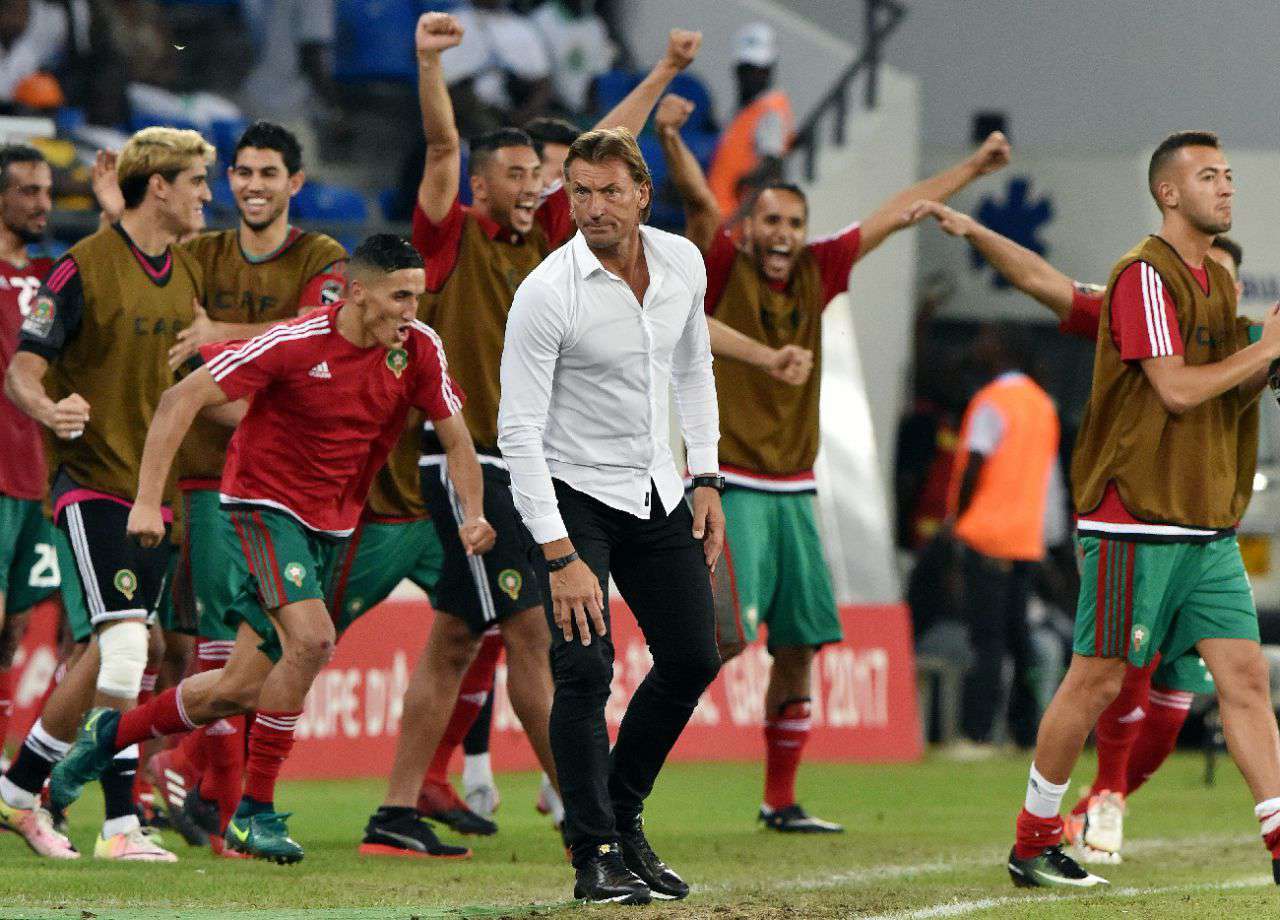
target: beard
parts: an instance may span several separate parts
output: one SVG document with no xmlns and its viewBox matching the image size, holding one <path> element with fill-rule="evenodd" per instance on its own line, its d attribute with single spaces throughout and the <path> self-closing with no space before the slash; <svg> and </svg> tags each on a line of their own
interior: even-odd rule
<svg viewBox="0 0 1280 920">
<path fill-rule="evenodd" d="M 34 230 L 24 227 L 11 227 L 7 228 L 24 244 L 29 245 L 33 245 L 42 242 L 45 238 L 46 232 L 44 229 L 38 230 Z"/>
</svg>

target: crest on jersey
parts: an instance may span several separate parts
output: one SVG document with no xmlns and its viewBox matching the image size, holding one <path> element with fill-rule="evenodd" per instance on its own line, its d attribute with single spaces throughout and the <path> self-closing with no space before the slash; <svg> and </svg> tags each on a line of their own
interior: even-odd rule
<svg viewBox="0 0 1280 920">
<path fill-rule="evenodd" d="M 1149 634 L 1147 628 L 1142 625 L 1138 625 L 1133 628 L 1131 636 L 1131 644 L 1134 651 L 1140 652 L 1147 641 Z"/>
<path fill-rule="evenodd" d="M 306 573 L 304 566 L 296 562 L 290 562 L 285 567 L 283 573 L 285 578 L 299 588 L 302 586 Z"/>
<path fill-rule="evenodd" d="M 337 302 L 342 298 L 343 290 L 343 282 L 337 279 L 332 279 L 324 282 L 321 286 L 319 294 L 320 303 L 325 306 L 333 304 Z"/>
<path fill-rule="evenodd" d="M 500 589 L 514 601 L 518 598 L 520 592 L 523 584 L 523 580 L 522 576 L 518 571 L 509 568 L 500 571 L 496 579 Z"/>
<path fill-rule="evenodd" d="M 393 348 L 388 351 L 386 358 L 386 366 L 390 369 L 397 379 L 399 379 L 407 367 L 409 360 L 407 352 L 401 348 Z"/>
<path fill-rule="evenodd" d="M 36 298 L 23 322 L 22 329 L 25 333 L 42 338 L 47 337 L 51 331 L 54 323 L 55 307 L 53 299 L 47 295 L 43 295 Z"/>
<path fill-rule="evenodd" d="M 113 583 L 115 587 L 126 599 L 131 601 L 138 588 L 138 583 L 137 576 L 130 569 L 121 569 L 116 572 L 113 579 Z"/>
</svg>

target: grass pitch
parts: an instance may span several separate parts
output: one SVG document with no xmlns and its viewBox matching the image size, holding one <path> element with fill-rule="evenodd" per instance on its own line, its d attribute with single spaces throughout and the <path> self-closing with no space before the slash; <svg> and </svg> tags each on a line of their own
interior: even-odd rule
<svg viewBox="0 0 1280 920">
<path fill-rule="evenodd" d="M 177 865 L 108 865 L 88 857 L 71 864 L 39 860 L 11 835 L 0 835 L 0 920 L 206 920 L 234 917 L 256 920 L 434 920 L 440 918 L 590 917 L 621 913 L 635 918 L 845 918 L 916 920 L 944 917 L 1016 918 L 1203 918 L 1276 916 L 1280 902 L 1252 815 L 1251 800 L 1232 765 L 1223 763 L 1216 787 L 1202 784 L 1203 759 L 1187 754 L 1176 756 L 1129 807 L 1125 864 L 1102 871 L 1114 884 L 1103 893 L 1069 897 L 1014 890 L 1003 867 L 1025 782 L 1027 759 L 1020 756 L 972 765 L 934 759 L 905 766 L 808 765 L 802 770 L 801 799 L 816 814 L 845 823 L 849 832 L 839 837 L 785 837 L 759 830 L 752 819 L 759 800 L 760 767 L 752 764 L 673 765 L 665 771 L 647 809 L 649 835 L 659 853 L 695 886 L 689 901 L 641 908 L 585 907 L 569 902 L 573 877 L 548 821 L 532 809 L 538 779 L 529 773 L 501 776 L 500 835 L 471 841 L 476 855 L 468 862 L 366 858 L 354 852 L 364 822 L 383 789 L 380 781 L 290 783 L 282 788 L 277 804 L 295 812 L 290 831 L 307 849 L 306 859 L 294 868 L 222 859 L 178 845 Z M 90 854 L 101 802 L 91 795 L 75 808 L 72 836 Z M 1090 778 L 1082 766 L 1068 797 Z"/>
</svg>

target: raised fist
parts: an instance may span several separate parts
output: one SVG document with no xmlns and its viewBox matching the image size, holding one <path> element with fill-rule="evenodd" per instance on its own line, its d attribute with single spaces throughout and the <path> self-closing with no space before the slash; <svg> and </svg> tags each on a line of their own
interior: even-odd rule
<svg viewBox="0 0 1280 920">
<path fill-rule="evenodd" d="M 696 56 L 700 47 L 702 36 L 701 32 L 681 29 L 673 29 L 670 33 L 665 59 L 676 69 L 682 71 L 692 63 Z"/>
<path fill-rule="evenodd" d="M 445 13 L 427 12 L 420 17 L 417 24 L 415 39 L 416 51 L 419 56 L 432 53 L 438 53 L 458 45 L 463 38 L 464 28 L 454 16 Z"/>
<path fill-rule="evenodd" d="M 655 116 L 655 127 L 657 131 L 679 131 L 685 124 L 695 108 L 695 104 L 689 100 L 675 94 L 668 94 L 662 99 L 657 108 Z"/>
<path fill-rule="evenodd" d="M 1005 167 L 1010 161 L 1011 146 L 1006 136 L 1000 131 L 995 131 L 990 134 L 972 157 L 978 175 L 985 175 Z"/>
</svg>

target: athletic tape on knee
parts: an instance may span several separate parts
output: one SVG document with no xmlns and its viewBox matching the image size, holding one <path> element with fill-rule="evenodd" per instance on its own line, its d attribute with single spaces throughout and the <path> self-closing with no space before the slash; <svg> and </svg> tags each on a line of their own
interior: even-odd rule
<svg viewBox="0 0 1280 920">
<path fill-rule="evenodd" d="M 101 692 L 125 699 L 135 699 L 139 693 L 148 655 L 148 629 L 142 620 L 127 620 L 110 625 L 101 631 L 98 637 L 101 661 L 96 686 Z"/>
</svg>

